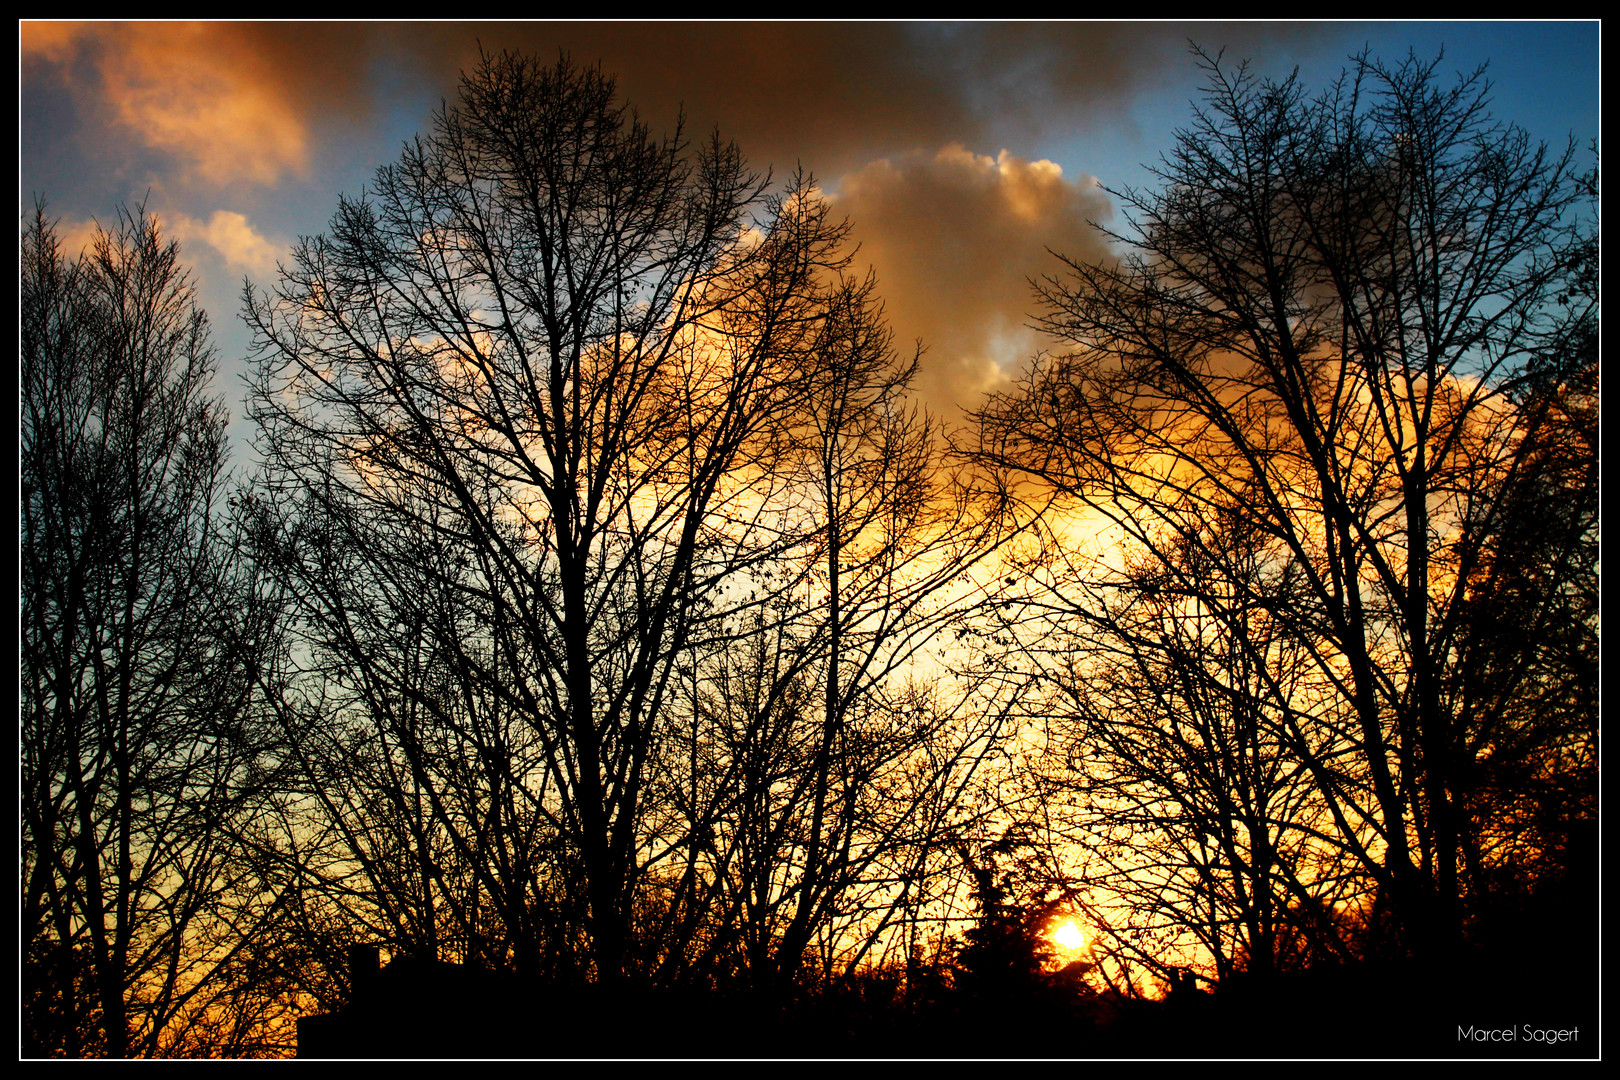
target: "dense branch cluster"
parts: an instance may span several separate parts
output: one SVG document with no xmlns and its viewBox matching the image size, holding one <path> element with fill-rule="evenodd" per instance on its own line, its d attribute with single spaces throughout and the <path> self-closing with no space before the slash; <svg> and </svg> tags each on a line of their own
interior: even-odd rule
<svg viewBox="0 0 1620 1080">
<path fill-rule="evenodd" d="M 1119 899 L 1116 936 L 1149 958 L 1176 941 L 1209 957 L 1216 974 L 1342 954 L 1381 921 L 1413 951 L 1448 953 L 1487 904 L 1496 878 L 1523 880 L 1531 859 L 1547 873 L 1591 856 L 1569 832 L 1594 812 L 1596 605 L 1595 291 L 1570 284 L 1584 253 L 1572 151 L 1557 156 L 1489 118 L 1479 74 L 1442 89 L 1430 64 L 1385 67 L 1363 58 L 1326 94 L 1309 100 L 1296 79 L 1271 84 L 1205 56 L 1209 104 L 1159 168 L 1160 189 L 1118 195 L 1136 214 L 1117 263 L 1076 264 L 1040 285 L 1049 330 L 1073 349 L 1038 361 L 1016 393 L 1001 396 L 981 414 L 982 459 L 1076 499 L 1125 538 L 1112 557 L 1048 561 L 1020 638 L 1043 675 L 1039 705 L 1083 763 L 1048 778 L 1080 803 L 1081 837 L 1103 836 L 1093 881 Z M 1508 800 L 1491 778 L 1502 768 L 1524 785 Z"/>
</svg>

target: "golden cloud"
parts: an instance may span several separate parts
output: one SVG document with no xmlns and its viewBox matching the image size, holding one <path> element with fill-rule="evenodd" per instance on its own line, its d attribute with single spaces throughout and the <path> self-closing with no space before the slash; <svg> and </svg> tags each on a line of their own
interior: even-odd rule
<svg viewBox="0 0 1620 1080">
<path fill-rule="evenodd" d="M 1088 107 L 1128 92 L 1184 49 L 1188 33 L 1255 53 L 1280 44 L 1292 46 L 1320 31 L 1285 23 L 1198 27 L 1181 24 L 1028 23 L 965 25 L 922 23 L 576 23 L 534 21 L 513 23 L 22 23 L 22 56 L 53 61 L 149 145 L 176 155 L 211 180 L 268 182 L 307 168 L 318 127 L 335 117 L 360 118 L 373 106 L 372 59 L 382 57 L 436 99 L 453 98 L 456 73 L 476 65 L 479 49 L 519 49 L 550 58 L 564 52 L 619 76 L 621 91 L 661 131 L 683 104 L 695 138 L 717 123 L 760 165 L 786 171 L 797 161 L 823 175 L 835 175 L 885 152 L 985 137 L 987 116 L 1031 130 L 1085 121 Z"/>
<path fill-rule="evenodd" d="M 253 59 L 225 46 L 209 26 L 157 24 L 130 28 L 121 36 L 120 47 L 107 51 L 102 67 L 107 94 L 123 121 L 137 131 L 148 144 L 193 162 L 205 178 L 221 184 L 237 181 L 272 183 L 288 172 L 301 172 L 307 164 L 308 138 L 303 120 L 273 85 L 259 79 Z"/>
<path fill-rule="evenodd" d="M 85 26 L 79 22 L 52 22 L 24 21 L 19 23 L 19 35 L 20 51 L 23 56 L 38 56 L 54 62 L 59 62 L 68 58 L 73 52 Z"/>
<path fill-rule="evenodd" d="M 276 244 L 254 229 L 242 213 L 217 209 L 206 223 L 179 212 L 164 215 L 164 223 L 171 235 L 185 244 L 194 241 L 204 243 L 217 251 L 229 266 L 241 268 L 260 275 L 268 275 L 276 270 L 277 260 L 289 245 Z"/>
<path fill-rule="evenodd" d="M 361 29 L 342 25 L 219 23 L 98 23 L 23 23 L 20 35 L 22 57 L 49 61 L 82 99 L 99 111 L 109 129 L 125 131 L 149 147 L 164 152 L 203 179 L 221 185 L 243 182 L 267 184 L 308 171 L 315 119 L 356 114 L 366 108 L 357 91 L 367 65 L 355 62 L 355 52 L 365 53 L 372 38 Z"/>
<path fill-rule="evenodd" d="M 952 417 L 959 406 L 973 408 L 1041 344 L 1038 333 L 1028 327 L 1035 303 L 1029 281 L 1059 269 L 1051 250 L 1081 259 L 1106 256 L 1106 242 L 1087 222 L 1105 220 L 1112 214 L 1109 199 L 1089 176 L 1070 181 L 1055 162 L 1022 160 L 1004 150 L 995 157 L 973 154 L 957 143 L 936 152 L 875 161 L 842 179 L 836 190 L 835 206 L 851 220 L 862 260 L 873 264 L 898 342 L 922 341 L 925 351 L 917 388 L 932 409 Z"/>
<path fill-rule="evenodd" d="M 72 218 L 60 218 L 55 223 L 55 232 L 61 255 L 68 260 L 73 260 L 92 251 L 99 229 L 98 223 L 92 220 Z"/>
</svg>

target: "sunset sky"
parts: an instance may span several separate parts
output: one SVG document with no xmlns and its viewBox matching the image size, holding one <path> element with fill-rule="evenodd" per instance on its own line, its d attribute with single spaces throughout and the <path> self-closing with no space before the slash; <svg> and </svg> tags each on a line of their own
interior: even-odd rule
<svg viewBox="0 0 1620 1080">
<path fill-rule="evenodd" d="M 1186 48 L 1189 39 L 1281 77 L 1297 65 L 1311 90 L 1321 89 L 1363 45 L 1389 62 L 1443 53 L 1447 74 L 1489 61 L 1496 115 L 1559 147 L 1572 135 L 1584 149 L 1598 132 L 1599 26 L 1595 21 L 1463 23 L 521 23 L 174 23 L 20 24 L 20 207 L 25 216 L 42 194 L 71 244 L 82 240 L 93 218 L 110 224 L 118 204 L 145 200 L 184 249 L 215 327 L 225 393 L 238 417 L 248 339 L 238 316 L 242 278 L 268 285 L 294 238 L 324 231 L 341 193 L 354 194 L 420 130 L 482 46 L 600 62 L 655 131 L 667 131 L 683 105 L 689 133 L 699 138 L 716 125 L 757 165 L 781 177 L 802 163 L 852 220 L 862 262 L 875 266 L 898 338 L 926 347 L 919 388 L 936 411 L 969 407 L 1041 344 L 1025 324 L 1032 305 L 1026 278 L 1056 269 L 1048 248 L 1077 257 L 1102 250 L 1087 220 L 1120 223 L 1107 188 L 1152 183 L 1140 165 L 1169 149 L 1203 78 Z M 239 450 L 248 433 L 239 423 L 232 432 Z"/>
</svg>

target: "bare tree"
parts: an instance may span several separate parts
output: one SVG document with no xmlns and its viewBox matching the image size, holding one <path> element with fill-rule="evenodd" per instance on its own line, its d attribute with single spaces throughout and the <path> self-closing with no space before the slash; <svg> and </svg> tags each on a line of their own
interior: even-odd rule
<svg viewBox="0 0 1620 1080">
<path fill-rule="evenodd" d="M 1489 116 L 1482 72 L 1443 87 L 1434 63 L 1382 64 L 1362 56 L 1331 90 L 1311 100 L 1295 78 L 1272 84 L 1201 53 L 1209 78 L 1207 102 L 1159 170 L 1160 190 L 1115 193 L 1136 215 L 1118 261 L 1069 264 L 1069 275 L 1043 283 L 1047 327 L 1074 349 L 1036 364 L 1018 393 L 1001 397 L 983 412 L 983 458 L 1075 496 L 1111 521 L 1136 548 L 1154 552 L 1170 541 L 1190 545 L 1203 565 L 1222 568 L 1222 553 L 1199 524 L 1225 511 L 1269 548 L 1267 573 L 1251 579 L 1220 569 L 1220 596 L 1197 590 L 1197 602 L 1266 613 L 1306 647 L 1315 682 L 1333 692 L 1282 714 L 1290 756 L 1308 772 L 1335 834 L 1404 925 L 1411 948 L 1449 950 L 1459 939 L 1465 890 L 1457 872 L 1470 826 L 1461 802 L 1474 761 L 1493 752 L 1483 713 L 1446 697 L 1471 630 L 1465 615 L 1487 554 L 1504 534 L 1513 503 L 1505 494 L 1535 455 L 1530 416 L 1516 405 L 1558 325 L 1577 193 L 1569 153 L 1552 153 Z M 1595 735 L 1595 715 L 1533 726 L 1535 741 L 1564 740 L 1571 721 Z M 1491 689 L 1498 702 L 1521 695 L 1528 667 Z M 1581 527 L 1576 546 L 1596 543 Z"/>
<path fill-rule="evenodd" d="M 1086 908 L 1094 931 L 1094 955 L 1119 969 L 1144 968 L 1167 980 L 1174 969 L 1200 968 L 1214 981 L 1245 971 L 1261 976 L 1317 958 L 1344 958 L 1350 945 L 1320 913 L 1358 902 L 1368 883 L 1340 842 L 1303 756 L 1325 763 L 1341 785 L 1352 785 L 1358 771 L 1337 764 L 1354 756 L 1354 743 L 1328 725 L 1311 727 L 1312 744 L 1292 717 L 1333 690 L 1323 686 L 1293 620 L 1272 614 L 1297 588 L 1297 577 L 1273 545 L 1240 527 L 1242 511 L 1233 510 L 1207 518 L 1132 554 L 1117 574 L 1066 556 L 1054 540 L 1041 562 L 1040 589 L 1006 619 L 1004 663 L 1027 660 L 1032 704 L 1052 753 L 1033 770 L 1056 831 L 1079 856 L 1075 902 Z M 1252 602 L 1258 591 L 1277 601 L 1265 609 Z"/>
<path fill-rule="evenodd" d="M 222 524 L 226 414 L 210 390 L 215 353 L 177 249 L 142 209 L 123 212 L 114 232 L 98 231 L 89 252 L 75 260 L 64 257 L 41 204 L 22 240 L 21 677 L 22 938 L 26 1053 L 139 1057 L 207 1048 L 193 1040 L 239 950 L 253 939 L 270 899 L 241 886 L 243 869 L 230 838 L 262 780 L 248 725 L 255 669 L 273 631 L 273 612 L 257 602 Z"/>
<path fill-rule="evenodd" d="M 576 929 L 582 922 L 576 855 L 557 832 L 552 774 L 530 714 L 513 707 L 482 607 L 467 602 L 472 580 L 466 548 L 432 533 L 410 533 L 351 504 L 321 502 L 304 492 L 293 506 L 277 508 L 255 498 L 256 545 L 295 614 L 298 643 L 274 678 L 277 742 L 290 776 L 298 778 L 277 793 L 277 817 L 245 840 L 268 882 L 298 901 L 300 915 L 287 926 L 290 949 L 309 970 L 293 977 L 334 1008 L 348 993 L 346 945 L 383 940 L 396 952 L 422 959 L 456 958 L 476 966 L 515 967 L 529 975 L 578 973 L 584 963 Z M 431 500 L 397 491 L 404 505 L 433 517 Z"/>
<path fill-rule="evenodd" d="M 535 864 L 538 828 L 560 839 L 580 866 L 563 884 L 588 911 L 591 964 L 602 981 L 620 978 L 639 878 L 645 786 L 675 668 L 720 588 L 770 548 L 752 459 L 796 394 L 795 364 L 817 322 L 815 281 L 840 269 L 842 231 L 805 189 L 770 200 L 735 148 L 714 140 L 694 150 L 679 132 L 660 140 L 614 99 L 613 82 L 598 71 L 504 55 L 486 57 L 434 123 L 359 199 L 342 201 L 329 235 L 301 243 L 274 297 L 247 297 L 262 356 L 255 408 L 267 464 L 266 494 L 281 506 L 288 587 L 304 607 L 311 649 L 353 672 L 330 717 L 368 740 L 388 738 L 428 814 L 492 897 L 520 895 Z M 462 813 L 452 812 L 423 756 L 452 771 L 469 746 L 484 765 Z M 316 569 L 319 548 L 298 549 L 304 534 L 341 547 L 366 576 Z M 420 648 L 448 678 L 419 681 L 394 661 Z M 513 759 L 503 738 L 522 744 L 526 773 L 486 780 Z M 511 830 L 512 858 L 492 857 L 486 830 Z M 410 838 L 411 857 L 429 875 L 426 833 Z M 519 804 L 517 818 L 494 818 L 507 793 Z M 352 635 L 341 624 L 358 617 L 376 634 Z"/>
<path fill-rule="evenodd" d="M 936 426 L 907 397 L 917 359 L 895 351 L 870 276 L 833 281 L 826 290 L 822 320 L 804 360 L 802 394 L 778 434 L 771 462 L 784 549 L 749 581 L 762 602 L 695 646 L 688 682 L 692 700 L 671 743 L 688 749 L 664 762 L 669 815 L 660 835 L 673 876 L 667 910 L 672 939 L 701 945 L 668 950 L 666 964 L 742 975 L 756 990 L 785 991 L 806 975 L 821 982 L 846 976 L 890 935 L 936 874 L 936 857 L 957 815 L 956 798 L 989 750 L 1006 717 L 992 710 L 976 714 L 917 684 L 946 673 L 926 652 L 977 598 L 965 577 L 996 546 L 992 523 L 948 477 Z"/>
<path fill-rule="evenodd" d="M 1461 871 L 1469 896 L 1487 900 L 1502 885 L 1511 896 L 1531 882 L 1563 877 L 1585 878 L 1592 848 L 1579 834 L 1595 836 L 1597 676 L 1598 441 L 1597 239 L 1583 231 L 1568 254 L 1571 278 L 1557 299 L 1565 315 L 1511 394 L 1520 439 L 1513 468 L 1502 475 L 1496 497 L 1500 527 L 1479 551 L 1457 613 L 1456 652 L 1441 689 L 1443 708 L 1462 719 L 1467 738 L 1455 783 L 1458 803 L 1470 823 L 1463 834 Z M 1596 198 L 1596 171 L 1581 180 L 1589 198 Z"/>
</svg>

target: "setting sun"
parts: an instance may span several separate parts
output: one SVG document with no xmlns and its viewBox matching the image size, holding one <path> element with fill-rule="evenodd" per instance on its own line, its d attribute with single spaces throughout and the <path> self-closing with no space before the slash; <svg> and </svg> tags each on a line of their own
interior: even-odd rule
<svg viewBox="0 0 1620 1080">
<path fill-rule="evenodd" d="M 1057 927 L 1052 936 L 1054 941 L 1062 948 L 1068 950 L 1077 950 L 1083 948 L 1085 944 L 1085 937 L 1074 921 L 1070 920 Z"/>
</svg>

